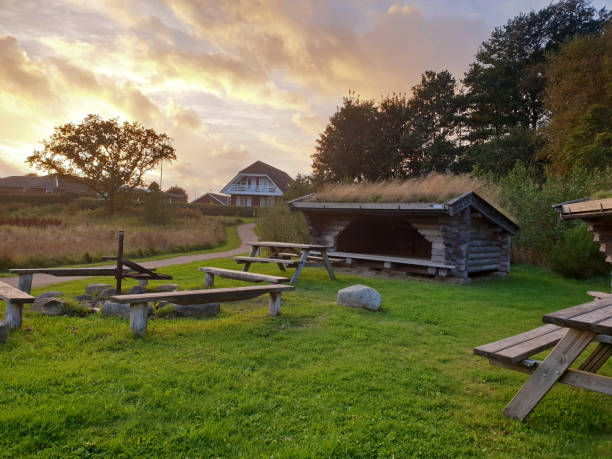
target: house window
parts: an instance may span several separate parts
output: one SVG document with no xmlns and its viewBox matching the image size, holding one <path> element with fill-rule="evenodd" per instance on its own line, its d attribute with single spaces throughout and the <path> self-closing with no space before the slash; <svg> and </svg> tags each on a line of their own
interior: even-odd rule
<svg viewBox="0 0 612 459">
<path fill-rule="evenodd" d="M 236 205 L 239 206 L 243 206 L 250 207 L 251 205 L 251 197 L 249 196 L 237 196 L 236 201 Z"/>
</svg>

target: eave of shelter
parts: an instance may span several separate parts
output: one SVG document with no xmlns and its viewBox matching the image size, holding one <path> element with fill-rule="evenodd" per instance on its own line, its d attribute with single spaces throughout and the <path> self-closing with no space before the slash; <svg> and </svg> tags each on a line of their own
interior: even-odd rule
<svg viewBox="0 0 612 459">
<path fill-rule="evenodd" d="M 580 201 L 578 202 L 570 202 L 558 204 L 556 208 L 560 210 L 561 215 L 564 220 L 578 219 L 582 219 L 589 221 L 606 217 L 608 218 L 612 217 L 612 198 L 605 199 Z"/>
</svg>

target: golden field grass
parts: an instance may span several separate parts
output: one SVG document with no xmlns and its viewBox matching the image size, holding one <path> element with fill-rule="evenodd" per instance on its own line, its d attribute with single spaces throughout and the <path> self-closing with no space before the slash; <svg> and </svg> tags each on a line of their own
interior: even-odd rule
<svg viewBox="0 0 612 459">
<path fill-rule="evenodd" d="M 433 173 L 425 177 L 409 179 L 400 181 L 387 181 L 368 183 L 331 185 L 326 186 L 311 199 L 321 202 L 435 202 L 439 204 L 468 191 L 474 191 L 494 205 L 499 206 L 499 192 L 496 187 L 467 174 L 456 175 Z"/>
</svg>

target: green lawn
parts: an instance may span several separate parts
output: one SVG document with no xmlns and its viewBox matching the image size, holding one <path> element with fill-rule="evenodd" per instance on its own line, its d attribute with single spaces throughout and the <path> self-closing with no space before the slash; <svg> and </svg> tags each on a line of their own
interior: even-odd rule
<svg viewBox="0 0 612 459">
<path fill-rule="evenodd" d="M 304 269 L 296 291 L 283 295 L 282 316 L 268 317 L 266 298 L 222 305 L 222 314 L 212 319 L 151 320 L 147 337 L 133 337 L 126 321 L 103 317 L 65 318 L 42 317 L 26 311 L 23 330 L 11 335 L 6 345 L 0 347 L 0 456 L 77 457 L 81 456 L 288 457 L 451 457 L 474 456 L 509 457 L 608 457 L 612 448 L 612 405 L 610 397 L 557 384 L 524 423 L 504 418 L 501 411 L 528 376 L 489 365 L 486 360 L 472 355 L 473 347 L 541 325 L 541 314 L 587 301 L 586 290 L 610 288 L 606 279 L 583 282 L 565 280 L 550 272 L 515 266 L 510 279 L 477 282 L 468 287 L 431 283 L 339 275 L 340 281 L 330 281 L 322 270 Z M 338 288 L 362 282 L 381 291 L 384 309 L 377 313 L 336 306 L 335 297 Z M 195 264 L 164 268 L 185 288 L 197 288 L 204 281 Z M 66 294 L 81 293 L 86 282 L 76 282 L 60 286 Z M 232 260 L 214 260 L 206 265 L 236 267 Z M 258 272 L 278 273 L 275 267 L 256 266 Z M 239 285 L 236 281 L 216 279 L 217 286 Z M 612 376 L 610 362 L 599 372 Z"/>
</svg>

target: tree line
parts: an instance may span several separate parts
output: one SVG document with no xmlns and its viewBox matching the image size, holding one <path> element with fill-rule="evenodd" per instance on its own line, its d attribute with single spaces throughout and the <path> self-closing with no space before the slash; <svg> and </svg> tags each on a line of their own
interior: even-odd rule
<svg viewBox="0 0 612 459">
<path fill-rule="evenodd" d="M 407 178 L 425 175 L 431 172 L 469 172 L 475 169 L 499 178 L 507 175 L 519 161 L 544 176 L 564 177 L 577 166 L 602 170 L 612 165 L 612 39 L 611 12 L 604 8 L 597 10 L 587 0 L 564 0 L 537 11 L 521 14 L 494 30 L 489 38 L 480 45 L 463 79 L 458 83 L 448 70 L 423 72 L 419 83 L 410 89 L 410 94 L 396 92 L 377 101 L 362 98 L 351 90 L 318 138 L 312 165 L 314 182 L 357 182 Z"/>
</svg>

